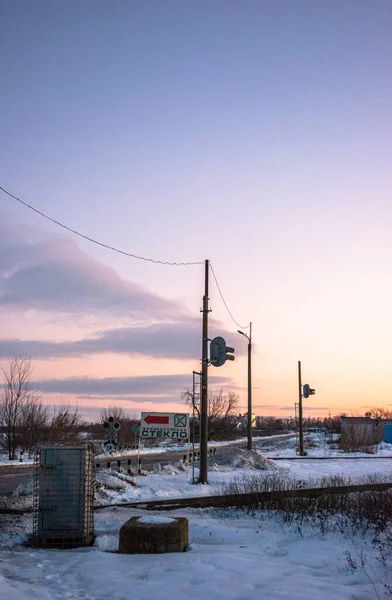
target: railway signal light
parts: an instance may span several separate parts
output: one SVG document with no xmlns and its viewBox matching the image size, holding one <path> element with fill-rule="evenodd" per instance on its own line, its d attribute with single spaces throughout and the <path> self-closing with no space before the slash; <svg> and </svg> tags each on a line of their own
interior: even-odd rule
<svg viewBox="0 0 392 600">
<path fill-rule="evenodd" d="M 219 367 L 223 365 L 227 360 L 234 361 L 235 359 L 234 355 L 235 349 L 226 345 L 226 342 L 223 337 L 219 336 L 211 340 L 210 349 L 210 361 L 212 366 Z"/>
<path fill-rule="evenodd" d="M 117 445 L 117 434 L 121 426 L 119 422 L 115 421 L 111 415 L 105 423 L 104 421 L 103 426 L 105 430 L 105 435 L 107 439 L 104 445 Z"/>
<path fill-rule="evenodd" d="M 303 394 L 304 398 L 308 398 L 310 395 L 314 395 L 315 393 L 315 389 L 311 388 L 310 388 L 309 384 L 304 384 L 303 389 Z"/>
</svg>

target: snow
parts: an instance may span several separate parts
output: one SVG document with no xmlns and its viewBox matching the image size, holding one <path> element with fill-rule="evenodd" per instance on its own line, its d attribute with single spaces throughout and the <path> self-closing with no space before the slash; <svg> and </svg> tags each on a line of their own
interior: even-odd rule
<svg viewBox="0 0 392 600">
<path fill-rule="evenodd" d="M 273 470 L 277 468 L 275 464 L 256 451 L 243 450 L 234 446 L 226 450 L 225 454 L 210 456 L 208 460 L 210 470 L 214 471 L 223 470 L 243 469 L 260 470 Z"/>
<path fill-rule="evenodd" d="M 392 465 L 390 461 L 374 458 L 367 458 L 340 460 L 317 460 L 302 458 L 304 459 L 293 461 L 279 461 L 279 465 L 282 469 L 286 469 L 292 476 L 302 480 L 306 480 L 310 478 L 317 478 L 334 475 L 341 475 L 349 478 L 354 482 L 371 475 L 388 476 L 388 480 L 392 478 Z"/>
<path fill-rule="evenodd" d="M 287 524 L 278 511 L 253 510 L 248 512 L 231 509 L 187 509 L 167 511 L 163 514 L 130 507 L 102 508 L 95 513 L 96 538 L 93 547 L 74 550 L 51 550 L 37 549 L 24 545 L 32 532 L 32 515 L 0 515 L 0 598 L 11 600 L 111 600 L 150 600 L 152 596 L 164 600 L 206 600 L 258 600 L 263 597 L 272 600 L 367 600 L 383 597 L 392 590 L 392 551 L 383 553 L 374 542 L 374 533 L 359 535 L 349 527 L 333 528 L 333 516 L 329 520 L 330 527 L 322 533 L 314 522 Z M 313 484 L 316 478 L 326 475 L 343 474 L 359 480 L 367 474 L 378 474 L 390 480 L 391 470 L 388 460 L 374 458 L 313 460 L 308 459 L 276 461 L 276 470 L 255 470 L 251 461 L 242 461 L 239 469 L 234 467 L 231 455 L 228 466 L 220 465 L 221 470 L 209 471 L 209 485 L 192 485 L 191 470 L 184 472 L 178 463 L 165 467 L 154 475 L 129 477 L 126 473 L 100 469 L 97 473 L 96 503 L 102 504 L 219 494 L 224 484 L 236 477 L 262 477 L 285 473 Z M 144 522 L 162 523 L 180 516 L 188 518 L 190 547 L 187 552 L 176 554 L 146 555 L 118 555 L 118 540 L 120 527 L 133 516 L 140 516 Z M 31 490 L 27 481 L 9 501 L 25 503 Z M 293 456 L 296 449 L 288 448 Z M 262 453 L 270 458 L 272 453 Z"/>
<path fill-rule="evenodd" d="M 305 447 L 308 458 L 333 458 L 346 459 L 355 458 L 392 457 L 392 445 L 382 442 L 374 447 L 376 453 L 372 454 L 361 452 L 352 452 L 348 453 L 336 447 L 334 443 L 329 443 L 337 440 L 340 436 L 334 434 L 331 441 L 331 436 L 319 433 L 305 434 Z M 306 457 L 301 457 L 296 454 L 296 446 L 298 442 L 294 437 L 279 443 L 279 447 L 275 447 L 275 441 L 271 438 L 271 443 L 265 444 L 260 448 L 259 452 L 263 455 L 271 459 L 278 458 L 295 458 L 299 460 L 306 460 Z"/>
<path fill-rule="evenodd" d="M 136 449 L 128 449 L 113 451 L 109 453 L 102 453 L 94 457 L 98 460 L 104 460 L 108 458 L 119 458 L 127 456 L 137 456 L 139 452 L 140 455 L 159 454 L 169 452 L 179 452 L 188 450 L 188 444 L 184 443 L 181 444 L 172 442 L 168 445 L 167 441 L 162 441 L 159 446 L 146 448 L 141 446 L 139 451 Z M 228 445 L 237 444 L 239 445 L 247 443 L 247 438 L 243 437 L 235 440 L 227 441 L 212 441 L 208 442 L 208 448 L 223 447 Z M 290 433 L 288 434 L 279 434 L 271 436 L 255 436 L 252 438 L 255 443 L 266 440 L 274 440 L 278 438 L 283 438 L 288 437 L 289 438 L 294 434 Z M 195 451 L 199 451 L 199 444 L 195 444 Z M 192 444 L 189 444 L 189 450 L 192 451 Z"/>
<path fill-rule="evenodd" d="M 373 585 L 383 597 L 386 591 L 385 585 L 390 583 L 389 565 L 383 566 L 369 537 L 357 538 L 350 533 L 323 535 L 311 526 L 302 527 L 286 525 L 275 515 L 267 513 L 246 513 L 237 511 L 195 510 L 171 511 L 171 516 L 185 516 L 189 521 L 190 548 L 187 552 L 175 554 L 147 555 L 117 555 L 119 528 L 132 516 L 138 516 L 142 512 L 129 509 L 99 511 L 96 518 L 96 540 L 93 547 L 68 551 L 33 549 L 21 546 L 24 536 L 19 532 L 12 547 L 0 550 L 0 597 L 15 600 L 39 599 L 44 600 L 108 600 L 127 600 L 131 597 L 140 600 L 150 600 L 152 596 L 167 600 L 181 600 L 186 597 L 195 600 L 259 600 L 264 597 L 273 600 L 348 600 L 354 598 L 361 600 L 376 598 Z"/>
<path fill-rule="evenodd" d="M 235 478 L 236 475 L 241 478 L 263 477 L 275 472 L 285 474 L 310 486 L 317 487 L 319 478 L 337 475 L 348 478 L 354 483 L 361 482 L 368 476 L 389 480 L 392 476 L 392 464 L 387 460 L 374 458 L 341 460 L 313 460 L 304 458 L 300 460 L 282 460 L 273 465 L 271 470 L 259 470 L 254 468 L 252 454 L 248 462 L 244 459 L 244 452 L 238 451 L 238 461 L 231 452 L 227 458 L 228 466 L 220 466 L 213 462 L 210 463 L 208 477 L 209 485 L 193 485 L 192 480 L 192 470 L 184 471 L 184 465 L 179 462 L 166 465 L 158 472 L 139 476 L 129 476 L 125 472 L 99 468 L 96 473 L 96 486 L 95 501 L 96 505 L 121 504 L 140 501 L 216 495 L 222 493 L 222 486 Z M 33 474 L 17 487 L 10 498 L 0 499 L 0 505 L 23 509 L 32 506 Z M 241 461 L 242 469 L 232 465 Z M 199 475 L 199 470 L 195 467 L 195 481 Z"/>
<path fill-rule="evenodd" d="M 169 445 L 163 441 L 159 446 L 155 447 L 146 448 L 142 446 L 139 451 L 140 455 L 159 454 L 170 452 L 188 451 L 188 444 L 184 444 L 172 443 Z M 8 455 L 4 453 L 0 455 L 0 467 L 22 467 L 34 464 L 34 458 L 29 458 L 25 452 L 22 463 L 18 458 L 15 460 L 9 460 Z M 102 453 L 95 456 L 96 460 L 114 459 L 119 458 L 138 455 L 138 449 L 125 449 L 106 453 Z M 234 443 L 240 445 L 247 442 L 247 438 L 243 437 L 233 441 L 221 441 L 215 442 L 213 441 L 208 443 L 208 448 L 221 447 L 229 445 Z M 278 438 L 284 439 L 286 437 L 290 438 L 292 433 L 288 434 L 279 434 L 271 436 L 261 436 L 253 437 L 254 443 L 266 440 L 275 440 Z M 199 452 L 199 445 L 195 443 L 195 450 Z M 192 452 L 192 447 L 190 443 L 189 448 Z M 391 453 L 392 456 L 392 448 Z"/>
<path fill-rule="evenodd" d="M 33 465 L 34 463 L 34 459 L 32 458 L 24 458 L 22 463 L 19 459 L 13 460 L 9 460 L 8 458 L 2 457 L 0 460 L 0 467 L 23 467 L 27 465 Z"/>
<path fill-rule="evenodd" d="M 139 524 L 140 523 L 147 524 L 170 524 L 176 521 L 175 520 L 174 518 L 159 516 L 149 515 L 147 516 L 143 516 L 138 519 Z"/>
</svg>

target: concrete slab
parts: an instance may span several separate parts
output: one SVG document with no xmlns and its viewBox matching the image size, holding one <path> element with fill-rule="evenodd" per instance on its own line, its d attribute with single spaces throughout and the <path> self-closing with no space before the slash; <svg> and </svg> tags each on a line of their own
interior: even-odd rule
<svg viewBox="0 0 392 600">
<path fill-rule="evenodd" d="M 136 554 L 148 554 L 174 552 L 181 552 L 185 551 L 188 545 L 188 519 L 181 517 L 170 518 L 152 516 L 132 517 L 120 528 L 119 547 L 119 553 Z"/>
</svg>

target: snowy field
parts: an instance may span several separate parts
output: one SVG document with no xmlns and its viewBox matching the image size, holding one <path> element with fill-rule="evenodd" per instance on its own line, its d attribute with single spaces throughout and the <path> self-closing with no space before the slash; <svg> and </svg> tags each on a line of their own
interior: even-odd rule
<svg viewBox="0 0 392 600">
<path fill-rule="evenodd" d="M 392 481 L 392 456 L 391 461 L 387 460 L 380 460 L 376 458 L 367 458 L 340 460 L 306 460 L 306 458 L 296 461 L 279 461 L 278 465 L 282 468 L 287 470 L 293 477 L 303 480 L 310 478 L 318 478 L 331 475 L 340 475 L 351 478 L 353 482 L 357 481 L 365 476 L 376 475 L 389 476 Z"/>
<path fill-rule="evenodd" d="M 277 515 L 214 510 L 184 510 L 165 513 L 166 516 L 186 516 L 189 521 L 190 548 L 187 552 L 179 554 L 151 555 L 117 555 L 119 529 L 131 516 L 144 514 L 140 511 L 128 509 L 98 511 L 96 518 L 96 540 L 93 547 L 75 550 L 35 550 L 21 546 L 31 528 L 31 519 L 26 517 L 13 517 L 7 533 L 0 532 L 0 598 L 10 600 L 108 600 L 149 600 L 153 597 L 171 600 L 259 600 L 263 598 L 270 600 L 290 599 L 295 600 L 367 600 L 384 597 L 392 583 L 389 561 L 383 563 L 376 548 L 371 543 L 371 536 L 353 536 L 350 532 L 322 534 L 314 527 L 298 527 L 284 524 Z"/>
<path fill-rule="evenodd" d="M 282 600 L 367 600 L 392 596 L 392 551 L 386 543 L 388 532 L 382 534 L 376 544 L 371 529 L 362 535 L 348 526 L 339 525 L 339 517 L 329 517 L 327 530 L 323 530 L 314 522 L 288 524 L 279 512 L 256 510 L 248 512 L 231 509 L 186 509 L 164 512 L 165 517 L 183 516 L 188 518 L 190 547 L 187 552 L 179 554 L 151 555 L 118 555 L 119 528 L 132 516 L 164 514 L 122 507 L 118 508 L 102 508 L 95 513 L 95 541 L 93 547 L 74 550 L 51 550 L 35 549 L 24 545 L 32 532 L 32 515 L 0 515 L 0 600 L 108 600 L 146 600 L 152 597 L 174 600 Z M 169 465 L 154 474 L 134 477 L 101 469 L 97 475 L 96 504 L 103 505 L 153 499 L 186 497 L 221 493 L 223 486 L 236 477 L 258 476 L 263 477 L 276 473 L 285 473 L 304 481 L 331 474 L 350 475 L 355 481 L 368 474 L 378 474 L 387 479 L 392 475 L 388 460 L 371 459 L 314 461 L 305 459 L 270 462 L 255 454 L 245 459 L 246 453 L 233 450 L 225 464 L 210 462 L 209 485 L 192 485 L 190 469 L 187 473 L 182 464 Z M 17 490 L 10 502 L 31 507 L 31 478 Z"/>
<path fill-rule="evenodd" d="M 363 458 L 382 457 L 392 457 L 392 444 L 388 444 L 384 442 L 374 446 L 374 454 L 370 454 L 362 452 L 345 452 L 342 450 L 333 446 L 337 445 L 329 442 L 337 440 L 340 436 L 334 435 L 331 440 L 331 435 L 313 433 L 304 436 L 306 454 L 310 458 L 338 458 L 345 459 L 361 457 Z M 296 446 L 298 442 L 295 437 L 292 437 L 282 442 L 277 445 L 275 440 L 272 437 L 260 450 L 263 454 L 269 458 L 292 458 L 296 457 L 300 460 L 306 460 L 306 457 L 301 457 L 296 454 Z"/>
</svg>

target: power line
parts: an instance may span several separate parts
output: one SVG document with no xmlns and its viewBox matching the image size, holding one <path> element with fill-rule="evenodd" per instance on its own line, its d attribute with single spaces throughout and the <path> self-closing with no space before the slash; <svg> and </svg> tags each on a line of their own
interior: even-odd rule
<svg viewBox="0 0 392 600">
<path fill-rule="evenodd" d="M 234 318 L 230 310 L 229 309 L 222 292 L 218 282 L 212 265 L 210 261 L 210 268 L 218 290 L 225 307 L 228 313 L 235 324 L 241 329 L 248 329 L 250 326 L 250 324 L 246 326 L 243 326 L 238 323 Z"/>
<path fill-rule="evenodd" d="M 158 264 L 173 266 L 182 266 L 201 265 L 205 263 L 203 261 L 193 262 L 173 262 L 158 260 L 137 255 L 127 252 L 94 239 L 52 218 L 31 205 L 30 205 L 0 186 L 0 190 L 18 202 L 51 222 L 72 233 L 82 238 L 95 244 L 120 254 L 136 259 Z"/>
<path fill-rule="evenodd" d="M 172 266 L 187 266 L 200 265 L 204 264 L 204 261 L 186 262 L 174 262 L 158 260 L 133 254 L 99 241 L 76 230 L 54 219 L 11 193 L 1 186 L 0 187 L 1 191 L 27 208 L 69 232 L 79 237 L 97 245 L 125 256 L 151 263 Z M 228 307 L 218 282 L 213 268 L 211 262 L 209 262 L 212 274 L 224 305 L 233 322 L 241 329 L 248 329 L 251 325 L 243 326 L 236 321 Z"/>
</svg>

